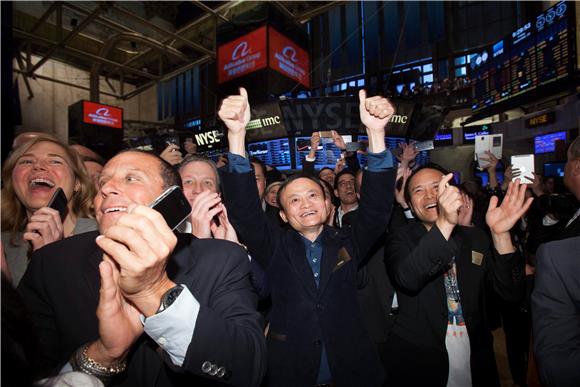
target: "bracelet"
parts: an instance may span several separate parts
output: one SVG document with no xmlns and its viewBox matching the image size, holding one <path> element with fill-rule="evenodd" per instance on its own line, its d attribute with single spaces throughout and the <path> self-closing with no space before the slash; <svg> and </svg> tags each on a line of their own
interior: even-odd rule
<svg viewBox="0 0 580 387">
<path fill-rule="evenodd" d="M 127 363 L 125 359 L 118 363 L 110 366 L 104 366 L 88 356 L 88 349 L 90 344 L 86 344 L 78 349 L 71 357 L 70 362 L 74 371 L 79 371 L 96 377 L 105 383 L 109 381 L 114 376 L 126 370 Z"/>
</svg>

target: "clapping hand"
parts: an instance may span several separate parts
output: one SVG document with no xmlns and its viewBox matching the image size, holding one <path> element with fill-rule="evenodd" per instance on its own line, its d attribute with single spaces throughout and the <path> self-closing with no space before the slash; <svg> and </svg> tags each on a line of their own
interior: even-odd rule
<svg viewBox="0 0 580 387">
<path fill-rule="evenodd" d="M 499 234 L 508 233 L 518 220 L 524 215 L 531 205 L 533 198 L 524 199 L 527 185 L 523 184 L 516 180 L 516 183 L 510 182 L 504 198 L 500 206 L 497 205 L 499 200 L 497 196 L 493 196 L 490 200 L 489 206 L 486 215 L 486 221 L 493 234 Z"/>
</svg>

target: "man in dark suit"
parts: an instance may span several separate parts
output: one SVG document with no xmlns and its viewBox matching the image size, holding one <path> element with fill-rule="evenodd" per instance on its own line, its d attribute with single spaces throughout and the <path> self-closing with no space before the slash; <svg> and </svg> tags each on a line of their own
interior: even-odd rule
<svg viewBox="0 0 580 387">
<path fill-rule="evenodd" d="M 532 315 L 534 343 L 534 349 L 542 382 L 548 387 L 554 386 L 561 387 L 571 387 L 580 385 L 580 258 L 578 252 L 580 248 L 580 237 L 573 237 L 558 241 L 550 242 L 540 246 L 537 253 L 537 260 L 535 288 L 532 294 Z"/>
<path fill-rule="evenodd" d="M 250 118 L 250 110 L 246 91 L 242 88 L 240 96 L 231 96 L 223 100 L 219 115 L 228 128 L 230 170 L 222 173 L 224 197 L 232 223 L 248 248 L 250 255 L 264 267 L 271 287 L 272 309 L 269 315 L 267 385 L 273 387 L 283 386 L 300 387 L 321 385 L 380 387 L 385 377 L 376 350 L 363 325 L 357 300 L 355 281 L 357 270 L 372 245 L 386 227 L 393 199 L 394 173 L 390 156 L 384 145 L 384 128 L 394 109 L 386 99 L 379 97 L 366 98 L 364 90 L 359 94 L 361 119 L 369 135 L 369 165 L 365 174 L 359 214 L 361 221 L 354 224 L 350 230 L 344 231 L 325 226 L 328 216 L 329 201 L 320 182 L 312 177 L 297 176 L 286 181 L 278 191 L 278 202 L 281 208 L 280 217 L 291 226 L 286 229 L 271 225 L 260 209 L 259 200 L 245 151 L 245 127 Z"/>
<path fill-rule="evenodd" d="M 232 384 L 238 386 L 255 386 L 259 384 L 265 369 L 265 345 L 260 325 L 260 315 L 255 311 L 256 299 L 249 281 L 249 262 L 243 249 L 227 241 L 199 240 L 190 235 L 175 235 L 166 223 L 161 214 L 147 206 L 169 186 L 180 185 L 179 174 L 156 155 L 135 151 L 128 151 L 115 156 L 105 166 L 99 178 L 99 191 L 94 201 L 99 232 L 83 234 L 50 245 L 35 254 L 19 288 L 31 313 L 40 341 L 39 351 L 46 369 L 75 370 L 91 374 L 112 385 L 135 386 L 179 386 Z"/>
<path fill-rule="evenodd" d="M 580 136 L 578 136 L 569 147 L 567 153 L 567 161 L 564 172 L 564 184 L 574 195 L 580 203 Z M 578 208 L 573 216 L 566 225 L 563 232 L 559 235 L 558 239 L 562 239 L 580 236 L 580 208 Z"/>
<path fill-rule="evenodd" d="M 493 244 L 491 250 L 489 240 L 481 230 L 459 225 L 471 223 L 467 202 L 457 188 L 448 184 L 454 174 L 444 174 L 438 167 L 429 166 L 415 170 L 408 179 L 405 191 L 406 200 L 418 221 L 397 230 L 390 236 L 386 249 L 387 269 L 397 292 L 399 308 L 398 315 L 386 344 L 391 358 L 387 372 L 389 386 L 500 386 L 493 353 L 492 338 L 485 314 L 484 291 L 486 286 L 491 286 L 506 300 L 517 300 L 523 292 L 523 263 L 512 243 L 509 231 L 531 204 L 531 199 L 525 202 L 525 186 L 518 183 L 510 186 L 500 207 L 497 197 L 492 198 L 486 218 L 492 233 Z"/>
</svg>

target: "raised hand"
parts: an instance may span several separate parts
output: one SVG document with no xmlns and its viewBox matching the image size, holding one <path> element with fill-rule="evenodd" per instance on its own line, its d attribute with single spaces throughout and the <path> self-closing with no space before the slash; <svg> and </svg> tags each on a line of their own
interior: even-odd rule
<svg viewBox="0 0 580 387">
<path fill-rule="evenodd" d="M 499 234 L 508 233 L 519 219 L 524 215 L 531 205 L 533 198 L 525 199 L 526 185 L 517 181 L 514 183 L 509 183 L 507 191 L 500 206 L 498 206 L 498 199 L 495 195 L 491 198 L 486 215 L 486 222 L 493 234 Z"/>
<path fill-rule="evenodd" d="M 453 229 L 459 222 L 459 210 L 464 203 L 459 190 L 457 187 L 449 185 L 449 181 L 453 178 L 453 173 L 446 174 L 448 175 L 443 176 L 438 186 L 437 200 L 438 204 L 438 218 L 436 222 L 443 235 L 448 239 L 450 236 Z"/>
<path fill-rule="evenodd" d="M 484 151 L 485 155 L 478 157 L 483 161 L 487 162 L 487 166 L 485 168 L 489 171 L 493 171 L 495 172 L 498 162 L 497 158 L 493 153 L 489 151 Z"/>
<path fill-rule="evenodd" d="M 362 124 L 365 125 L 369 141 L 369 152 L 374 153 L 380 153 L 386 149 L 384 141 L 385 133 L 385 127 L 394 113 L 394 108 L 386 98 L 378 96 L 367 98 L 365 89 L 361 89 L 359 92 L 359 97 L 360 101 L 359 106 L 359 111 Z"/>
<path fill-rule="evenodd" d="M 33 213 L 26 226 L 23 238 L 31 242 L 33 252 L 34 251 L 50 243 L 63 239 L 64 235 L 64 228 L 58 211 L 48 207 L 42 207 Z"/>
<path fill-rule="evenodd" d="M 199 238 L 211 238 L 211 225 L 213 217 L 221 212 L 221 208 L 217 205 L 222 203 L 219 194 L 208 191 L 202 191 L 192 200 L 192 211 L 190 216 L 190 220 L 192 225 L 192 234 Z"/>
<path fill-rule="evenodd" d="M 341 135 L 339 135 L 335 130 L 331 131 L 333 139 L 334 144 L 341 150 L 346 150 L 346 144 L 344 141 L 344 140 Z"/>
<path fill-rule="evenodd" d="M 232 134 L 238 134 L 243 133 L 245 136 L 245 128 L 250 120 L 251 112 L 246 89 L 242 87 L 239 89 L 240 95 L 233 95 L 229 96 L 223 100 L 218 113 L 219 118 L 222 120 L 228 129 Z"/>
<path fill-rule="evenodd" d="M 309 158 L 314 158 L 319 146 L 320 142 L 320 132 L 316 131 L 312 133 L 310 140 L 310 145 Z"/>
<path fill-rule="evenodd" d="M 461 194 L 463 203 L 459 210 L 458 217 L 458 224 L 463 226 L 470 227 L 472 226 L 473 209 L 473 200 L 467 194 L 462 192 Z"/>
<path fill-rule="evenodd" d="M 143 332 L 143 325 L 139 320 L 140 312 L 125 299 L 119 286 L 120 274 L 115 262 L 105 253 L 104 260 L 100 263 L 99 268 L 101 279 L 101 286 L 99 294 L 99 302 L 96 313 L 99 323 L 99 339 L 90 345 L 88 355 L 101 364 L 109 365 L 120 362 L 126 355 L 133 343 Z"/>
<path fill-rule="evenodd" d="M 172 165 L 176 165 L 180 163 L 183 160 L 182 155 L 179 149 L 179 146 L 175 144 L 169 144 L 163 151 L 160 155 L 160 157 Z"/>
<path fill-rule="evenodd" d="M 127 208 L 127 212 L 118 218 L 117 222 L 106 230 L 103 235 L 97 237 L 96 242 L 99 247 L 119 265 L 119 286 L 124 296 L 136 306 L 138 310 L 146 316 L 150 316 L 156 313 L 162 295 L 175 285 L 167 276 L 165 269 L 168 258 L 177 244 L 177 238 L 169 227 L 160 213 L 148 207 L 141 205 L 132 205 Z"/>
<path fill-rule="evenodd" d="M 394 113 L 395 111 L 389 100 L 381 96 L 376 96 L 367 98 L 366 91 L 362 88 L 359 92 L 359 100 L 360 98 L 359 110 L 361 121 L 369 131 L 383 131 L 386 125 Z"/>
<path fill-rule="evenodd" d="M 414 143 L 406 144 L 408 143 L 403 142 L 398 145 L 401 149 L 401 153 L 395 156 L 397 157 L 397 158 L 403 166 L 409 166 L 411 162 L 415 159 L 419 152 L 415 148 Z"/>
<path fill-rule="evenodd" d="M 346 160 L 345 158 L 342 158 L 338 159 L 334 169 L 335 176 L 336 175 L 341 172 L 345 168 L 346 164 Z"/>
<path fill-rule="evenodd" d="M 218 226 L 213 219 L 210 226 L 212 234 L 215 239 L 219 239 L 226 240 L 239 244 L 239 240 L 236 232 L 234 228 L 229 221 L 226 208 L 222 202 L 216 206 L 220 209 L 220 213 L 218 214 L 219 224 Z"/>
<path fill-rule="evenodd" d="M 397 183 L 402 178 L 402 183 L 400 189 L 396 189 L 398 184 L 395 184 L 395 200 L 404 208 L 409 208 L 408 204 L 405 199 L 404 194 L 406 183 L 409 176 L 411 175 L 412 171 L 409 167 L 403 167 L 399 166 L 396 179 Z"/>
</svg>

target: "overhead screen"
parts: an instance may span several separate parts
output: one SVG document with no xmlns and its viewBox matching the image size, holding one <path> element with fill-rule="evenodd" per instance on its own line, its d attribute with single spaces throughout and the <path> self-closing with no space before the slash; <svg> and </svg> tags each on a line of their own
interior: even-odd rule
<svg viewBox="0 0 580 387">
<path fill-rule="evenodd" d="M 501 40 L 494 43 L 483 51 L 471 57 L 473 91 L 472 110 L 478 112 L 484 109 L 562 79 L 571 76 L 574 70 L 573 45 L 574 40 L 573 27 L 573 5 L 565 1 L 561 1 L 515 31 Z"/>
</svg>

